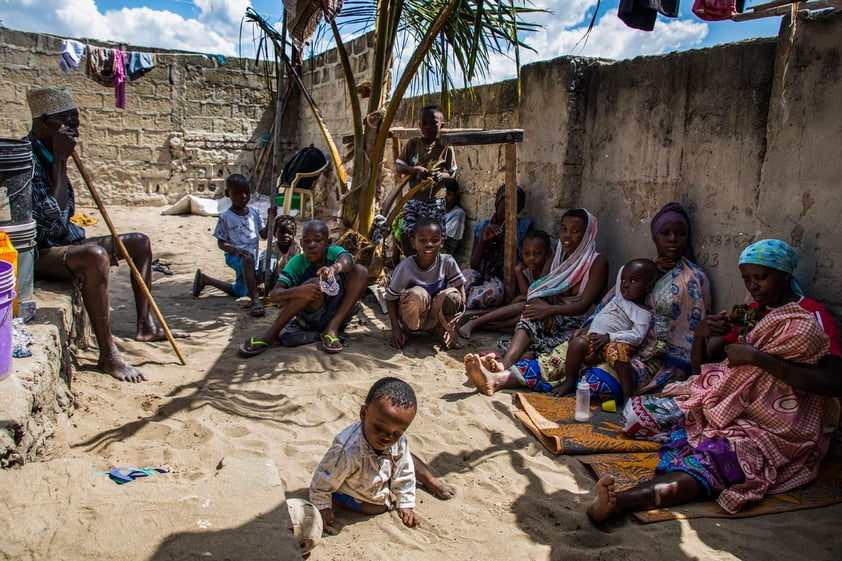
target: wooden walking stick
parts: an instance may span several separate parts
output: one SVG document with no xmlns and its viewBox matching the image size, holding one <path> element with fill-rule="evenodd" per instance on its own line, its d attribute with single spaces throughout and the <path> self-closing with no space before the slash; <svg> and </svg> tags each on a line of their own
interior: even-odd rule
<svg viewBox="0 0 842 561">
<path fill-rule="evenodd" d="M 182 365 L 186 365 L 186 361 L 179 349 L 162 315 L 154 301 L 150 290 L 129 254 L 109 216 L 93 184 L 91 177 L 75 150 L 71 155 L 91 194 L 103 218 L 107 225 L 117 247 L 127 262 L 135 279 L 142 290 L 167 337 Z"/>
</svg>

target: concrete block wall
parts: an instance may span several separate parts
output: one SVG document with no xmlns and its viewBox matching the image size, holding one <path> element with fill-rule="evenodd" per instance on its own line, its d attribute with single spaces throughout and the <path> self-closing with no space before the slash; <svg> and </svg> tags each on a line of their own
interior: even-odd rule
<svg viewBox="0 0 842 561">
<path fill-rule="evenodd" d="M 328 130 L 341 158 L 347 156 L 350 147 L 343 146 L 342 137 L 353 133 L 353 121 L 348 91 L 338 54 L 334 49 L 304 60 L 300 70 L 303 84 L 317 104 Z M 311 144 L 328 154 L 328 144 L 308 103 L 299 89 L 295 87 L 284 118 L 281 139 L 293 152 Z M 323 217 L 336 217 L 340 214 L 337 187 L 339 181 L 334 166 L 330 165 L 326 173 L 321 176 L 314 187 L 316 214 Z M 366 34 L 348 43 L 346 49 L 356 80 L 361 83 L 368 79 L 372 56 L 373 34 Z M 364 111 L 369 99 L 360 97 L 359 101 Z M 346 168 L 349 181 L 351 176 L 350 163 Z"/>
<path fill-rule="evenodd" d="M 525 213 L 555 236 L 559 217 L 569 207 L 586 206 L 600 218 L 599 249 L 609 257 L 613 273 L 626 260 L 654 253 L 649 231 L 650 219 L 662 204 L 676 199 L 691 211 L 694 245 L 714 287 L 714 308 L 718 310 L 747 299 L 736 265 L 738 256 L 747 243 L 768 237 L 781 238 L 801 250 L 801 264 L 796 272 L 812 296 L 825 303 L 838 320 L 842 320 L 842 247 L 839 240 L 837 186 L 842 176 L 842 158 L 838 157 L 842 128 L 842 11 L 831 11 L 800 18 L 791 52 L 784 30 L 779 38 L 746 41 L 707 49 L 615 62 L 564 57 L 523 67 L 521 102 L 513 96 L 514 86 L 508 81 L 476 88 L 479 111 L 468 94 L 455 98 L 450 127 L 523 128 L 525 141 L 518 145 L 518 179 L 528 192 Z M 505 178 L 499 146 L 457 148 L 464 202 L 470 222 L 490 215 L 493 193 Z M 415 127 L 417 109 L 431 99 L 406 99 L 396 126 Z"/>
<path fill-rule="evenodd" d="M 524 67 L 520 101 L 513 80 L 455 93 L 450 128 L 523 128 L 525 141 L 518 145 L 518 177 L 529 193 L 525 211 L 542 228 L 555 235 L 560 214 L 569 207 L 586 206 L 600 218 L 600 249 L 609 256 L 613 270 L 632 257 L 653 254 L 648 227 L 651 216 L 665 201 L 678 200 L 691 209 L 696 249 L 713 282 L 716 309 L 745 299 L 735 263 L 742 246 L 761 237 L 780 237 L 803 250 L 799 273 L 812 295 L 824 301 L 838 317 L 842 316 L 842 292 L 837 287 L 842 259 L 835 192 L 842 173 L 842 161 L 837 154 L 842 136 L 842 11 L 831 11 L 800 18 L 791 51 L 786 37 L 749 41 L 707 49 L 615 62 L 564 57 Z M 124 113 L 113 108 L 112 92 L 79 73 L 64 75 L 57 68 L 58 38 L 0 29 L 0 99 L 4 104 L 0 136 L 22 136 L 28 128 L 29 115 L 24 92 L 35 82 L 71 86 L 84 109 L 82 152 L 107 203 L 164 203 L 188 192 L 217 193 L 225 174 L 250 171 L 259 142 L 271 123 L 272 101 L 253 62 L 229 58 L 223 67 L 216 59 L 199 55 L 161 54 L 158 69 L 127 87 L 129 107 Z M 494 193 L 505 177 L 502 146 L 460 147 L 456 153 L 469 223 L 486 218 L 492 211 Z M 335 51 L 306 60 L 301 70 L 304 82 L 319 105 L 336 145 L 352 130 L 347 91 Z M 287 152 L 312 143 L 325 151 L 327 147 L 307 105 L 296 91 L 285 114 L 280 142 Z M 371 35 L 352 41 L 348 50 L 360 81 L 369 75 Z M 416 127 L 418 109 L 432 98 L 404 99 L 395 126 Z M 326 177 L 317 191 L 317 204 L 336 207 L 334 175 Z M 393 158 L 387 149 L 387 168 Z"/>
<path fill-rule="evenodd" d="M 217 57 L 175 52 L 158 52 L 156 69 L 126 86 L 126 110 L 116 109 L 113 90 L 87 77 L 82 68 L 65 75 L 58 67 L 61 38 L 0 28 L 0 101 L 4 108 L 0 118 L 0 137 L 18 138 L 28 133 L 31 120 L 25 93 L 33 86 L 48 85 L 65 87 L 71 90 L 80 109 L 82 127 L 78 152 L 93 178 L 100 196 L 109 204 L 166 204 L 192 192 L 202 196 L 221 196 L 224 178 L 231 173 L 252 175 L 261 140 L 268 129 L 275 109 L 261 74 L 268 68 L 247 59 L 226 58 L 224 64 Z M 145 48 L 81 40 L 90 45 L 148 52 Z M 72 170 L 81 203 L 91 202 L 79 176 Z"/>
</svg>

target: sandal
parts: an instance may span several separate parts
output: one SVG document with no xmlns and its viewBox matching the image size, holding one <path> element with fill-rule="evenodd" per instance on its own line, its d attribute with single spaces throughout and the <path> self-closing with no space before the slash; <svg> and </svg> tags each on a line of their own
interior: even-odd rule
<svg viewBox="0 0 842 561">
<path fill-rule="evenodd" d="M 251 317 L 261 317 L 265 316 L 266 311 L 264 305 L 260 301 L 256 301 L 252 303 L 252 304 L 249 310 Z"/>
<path fill-rule="evenodd" d="M 168 276 L 174 274 L 170 267 L 170 263 L 169 260 L 162 258 L 155 258 L 152 263 L 152 270 L 160 272 Z"/>
<path fill-rule="evenodd" d="M 322 347 L 324 351 L 333 354 L 339 353 L 343 350 L 343 346 L 340 338 L 325 333 L 321 335 L 322 343 Z"/>
<path fill-rule="evenodd" d="M 246 358 L 257 356 L 266 350 L 271 345 L 268 343 L 260 340 L 256 340 L 254 337 L 250 337 L 250 339 L 242 344 L 238 348 L 238 352 L 241 357 Z"/>
<path fill-rule="evenodd" d="M 194 278 L 192 288 L 192 293 L 193 297 L 198 297 L 201 292 L 203 287 L 200 284 L 202 274 L 201 269 L 197 269 Z"/>
</svg>

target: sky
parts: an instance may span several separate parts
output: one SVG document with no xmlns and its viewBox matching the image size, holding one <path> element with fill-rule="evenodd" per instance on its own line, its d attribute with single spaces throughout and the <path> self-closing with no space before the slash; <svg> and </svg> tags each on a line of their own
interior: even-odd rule
<svg viewBox="0 0 842 561">
<path fill-rule="evenodd" d="M 174 49 L 229 56 L 254 56 L 253 26 L 242 21 L 248 5 L 271 22 L 279 21 L 282 13 L 282 0 L 144 0 L 0 0 L 0 25 L 14 29 L 47 33 L 64 37 L 87 38 L 119 42 L 144 47 Z M 594 29 L 585 43 L 581 41 L 598 0 L 532 0 L 534 5 L 551 11 L 538 18 L 544 30 L 525 39 L 537 52 L 522 52 L 522 64 L 567 55 L 603 57 L 617 60 L 703 47 L 750 38 L 777 35 L 780 18 L 767 18 L 750 22 L 704 22 L 691 14 L 692 0 L 683 0 L 678 18 L 670 19 L 659 16 L 652 33 L 628 28 L 617 16 L 618 0 L 602 0 Z M 515 76 L 512 62 L 503 58 L 492 60 L 486 81 L 493 82 Z"/>
</svg>

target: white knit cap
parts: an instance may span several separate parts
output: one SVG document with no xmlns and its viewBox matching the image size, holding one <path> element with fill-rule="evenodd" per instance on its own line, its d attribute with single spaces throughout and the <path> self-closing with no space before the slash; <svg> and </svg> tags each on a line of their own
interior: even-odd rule
<svg viewBox="0 0 842 561">
<path fill-rule="evenodd" d="M 32 89 L 27 92 L 27 99 L 33 119 L 37 118 L 43 115 L 51 115 L 60 113 L 77 108 L 70 92 L 65 89 L 54 87 L 42 87 Z"/>
</svg>

